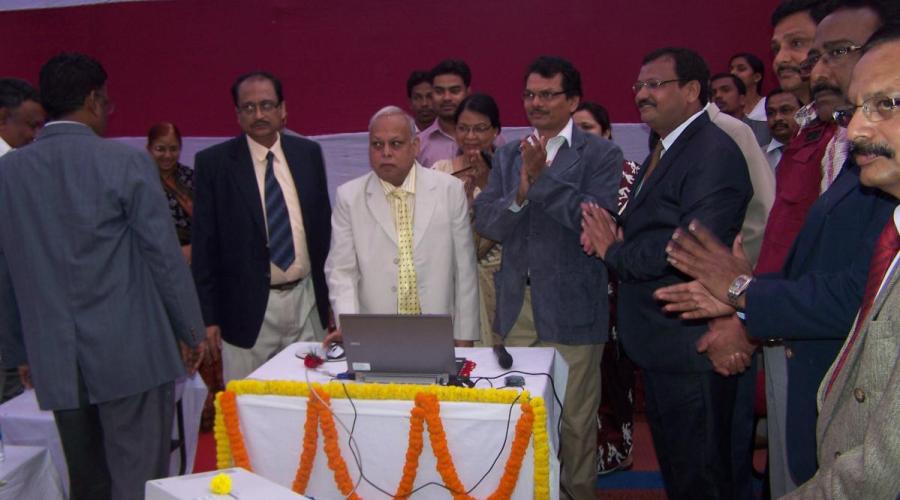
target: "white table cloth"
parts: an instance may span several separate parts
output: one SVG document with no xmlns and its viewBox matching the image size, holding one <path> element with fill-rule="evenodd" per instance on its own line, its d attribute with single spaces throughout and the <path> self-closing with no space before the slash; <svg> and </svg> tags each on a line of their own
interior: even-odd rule
<svg viewBox="0 0 900 500">
<path fill-rule="evenodd" d="M 62 500 L 64 496 L 60 479 L 51 461 L 50 454 L 45 447 L 5 445 L 5 459 L 0 462 L 0 500 Z"/>
<path fill-rule="evenodd" d="M 262 477 L 240 468 L 231 468 L 219 471 L 209 472 L 170 478 L 148 481 L 145 490 L 145 500 L 208 500 L 227 499 L 250 500 L 256 499 L 275 500 L 300 500 L 307 497 L 297 494 L 288 489 Z M 211 478 L 220 473 L 228 474 L 232 480 L 232 489 L 230 495 L 213 495 L 209 488 Z"/>
<path fill-rule="evenodd" d="M 26 390 L 24 393 L 0 406 L 0 426 L 5 444 L 40 446 L 47 448 L 53 463 L 61 479 L 66 496 L 68 496 L 69 482 L 67 466 L 61 443 L 52 412 L 40 410 L 33 390 Z M 207 388 L 198 374 L 192 377 L 180 379 L 176 382 L 176 400 L 182 400 L 184 418 L 186 455 L 187 462 L 186 471 L 192 472 L 196 450 L 201 416 L 207 393 Z M 181 463 L 178 450 L 172 454 L 170 469 L 171 475 L 178 475 Z M 173 423 L 173 438 L 177 438 L 177 416 Z"/>
<path fill-rule="evenodd" d="M 499 452 L 499 459 L 483 481 L 471 494 L 478 498 L 485 498 L 496 488 L 507 460 L 520 411 L 518 405 L 513 408 L 505 446 L 503 442 L 511 407 L 505 404 L 441 402 L 441 415 L 452 457 L 463 484 L 470 489 L 486 473 Z M 257 473 L 287 487 L 291 485 L 298 466 L 306 414 L 306 399 L 298 397 L 243 395 L 237 399 L 242 432 L 252 468 Z M 382 489 L 393 492 L 399 483 L 408 441 L 410 401 L 370 401 L 354 400 L 357 416 L 354 438 L 359 447 L 364 475 Z M 300 343 L 291 345 L 247 378 L 269 380 L 293 380 L 326 382 L 347 368 L 345 362 L 329 362 L 317 371 L 307 371 L 299 357 L 315 348 L 317 344 Z M 512 370 L 551 374 L 559 399 L 564 397 L 568 366 L 553 348 L 509 348 L 514 360 Z M 548 435 L 551 442 L 550 478 L 551 498 L 558 498 L 559 464 L 555 456 L 558 444 L 557 424 L 560 408 L 555 404 L 550 378 L 544 375 L 525 375 L 526 387 L 532 395 L 543 397 L 546 402 Z M 320 432 L 320 445 L 306 494 L 318 498 L 339 498 L 339 494 L 321 444 Z M 477 363 L 472 377 L 499 375 L 507 371 L 500 368 L 490 349 L 458 348 L 457 355 Z M 415 487 L 431 481 L 442 483 L 428 439 L 425 434 Z M 533 499 L 533 448 L 529 444 L 513 497 L 517 499 Z M 348 433 L 336 422 L 342 454 L 354 481 L 359 477 L 359 469 L 347 444 Z M 348 399 L 332 398 L 332 410 L 349 429 L 355 412 Z M 449 492 L 432 484 L 411 498 L 450 498 Z M 362 481 L 357 492 L 364 498 L 388 498 L 371 485 Z M 494 381 L 495 388 L 503 385 L 503 378 Z M 480 381 L 478 387 L 490 387 L 486 381 Z"/>
</svg>

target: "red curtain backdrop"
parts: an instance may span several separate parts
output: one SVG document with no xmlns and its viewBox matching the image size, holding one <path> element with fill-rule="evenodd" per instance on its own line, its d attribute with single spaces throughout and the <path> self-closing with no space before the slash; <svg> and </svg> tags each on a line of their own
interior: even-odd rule
<svg viewBox="0 0 900 500">
<path fill-rule="evenodd" d="M 498 100 L 504 125 L 527 125 L 520 98 L 524 68 L 535 57 L 546 53 L 569 58 L 581 70 L 585 97 L 608 106 L 614 122 L 638 122 L 630 88 L 637 75 L 643 53 L 665 45 L 685 46 L 700 51 L 714 72 L 727 70 L 728 56 L 739 51 L 753 52 L 769 64 L 770 14 L 777 0 L 674 1 L 576 0 L 570 2 L 473 0 L 436 1 L 370 0 L 254 0 L 182 0 L 125 3 L 0 13 L 0 75 L 21 77 L 36 84 L 39 68 L 51 55 L 66 50 L 81 51 L 100 59 L 109 74 L 109 94 L 117 106 L 108 133 L 112 136 L 143 135 L 151 123 L 163 120 L 174 121 L 190 136 L 228 136 L 238 131 L 229 89 L 236 74 L 263 68 L 278 75 L 284 83 L 289 127 L 307 135 L 365 130 L 369 116 L 384 104 L 406 105 L 405 81 L 411 69 L 428 69 L 443 57 L 466 59 L 473 71 L 472 89 L 489 93 Z M 774 85 L 771 69 L 767 68 L 765 90 Z"/>
</svg>

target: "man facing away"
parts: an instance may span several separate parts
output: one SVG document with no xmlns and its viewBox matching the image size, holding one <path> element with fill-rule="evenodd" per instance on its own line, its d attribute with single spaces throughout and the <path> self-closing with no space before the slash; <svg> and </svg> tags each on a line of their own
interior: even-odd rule
<svg viewBox="0 0 900 500">
<path fill-rule="evenodd" d="M 167 475 L 175 400 L 174 380 L 185 373 L 185 364 L 193 371 L 205 352 L 202 318 L 194 286 L 179 247 L 155 164 L 146 153 L 102 138 L 112 108 L 103 68 L 97 61 L 80 54 L 59 54 L 48 61 L 40 71 L 40 98 L 51 120 L 32 145 L 0 158 L 0 311 L 3 352 L 22 364 L 27 356 L 40 408 L 53 411 L 69 470 L 72 498 L 109 498 L 126 500 L 143 497 L 145 481 Z"/>
<path fill-rule="evenodd" d="M 192 264 L 209 340 L 222 346 L 224 380 L 228 381 L 245 377 L 289 344 L 303 340 L 322 340 L 328 320 L 328 292 L 323 269 L 330 237 L 330 205 L 321 148 L 313 141 L 281 133 L 287 112 L 280 81 L 270 73 L 258 71 L 239 76 L 230 89 L 242 135 L 197 153 L 192 241 Z"/>
</svg>

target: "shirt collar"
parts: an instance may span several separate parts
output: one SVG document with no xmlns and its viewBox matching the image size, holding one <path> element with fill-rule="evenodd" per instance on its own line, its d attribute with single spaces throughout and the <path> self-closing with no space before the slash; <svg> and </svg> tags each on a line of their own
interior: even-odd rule
<svg viewBox="0 0 900 500">
<path fill-rule="evenodd" d="M 706 112 L 709 106 L 708 102 L 703 108 L 691 116 L 683 122 L 665 137 L 661 141 L 663 148 L 663 152 L 667 151 L 690 124 L 702 114 Z"/>
<path fill-rule="evenodd" d="M 401 190 L 405 191 L 409 194 L 415 195 L 416 175 L 416 171 L 420 164 L 416 160 L 413 165 L 401 186 L 395 186 L 379 178 L 379 181 L 383 188 L 385 195 L 389 195 L 396 190 Z"/>
<path fill-rule="evenodd" d="M 436 118 L 432 124 L 421 132 L 420 132 L 423 136 L 430 137 L 436 134 L 443 136 L 452 140 L 455 142 L 455 138 L 444 132 L 440 127 L 438 118 Z"/>
<path fill-rule="evenodd" d="M 773 137 L 768 145 L 767 144 L 766 151 L 768 153 L 770 153 L 783 147 L 785 145 Z"/>
<path fill-rule="evenodd" d="M 567 144 L 571 147 L 572 142 L 573 126 L 573 120 L 570 118 L 567 123 L 561 131 L 554 137 L 549 139 L 555 139 L 556 137 L 560 137 L 564 139 L 566 144 Z M 535 138 L 539 138 L 540 135 L 537 129 L 532 129 L 532 134 Z"/>
<path fill-rule="evenodd" d="M 248 135 L 246 136 L 251 156 L 256 163 L 265 163 L 268 152 L 272 151 L 276 158 L 280 161 L 284 161 L 280 140 L 281 133 L 278 133 L 275 142 L 271 147 L 267 148 L 254 140 Z"/>
<path fill-rule="evenodd" d="M 4 155 L 13 149 L 1 136 L 0 139 L 0 156 Z"/>
</svg>

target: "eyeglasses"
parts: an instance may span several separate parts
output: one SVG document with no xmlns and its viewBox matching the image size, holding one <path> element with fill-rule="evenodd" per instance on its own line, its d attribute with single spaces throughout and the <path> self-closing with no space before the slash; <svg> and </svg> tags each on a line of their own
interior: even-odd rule
<svg viewBox="0 0 900 500">
<path fill-rule="evenodd" d="M 812 70 L 820 59 L 827 64 L 831 64 L 851 53 L 861 50 L 863 46 L 853 45 L 846 45 L 827 49 L 823 54 L 816 51 L 811 51 L 806 59 L 801 62 L 799 67 L 801 75 L 806 76 L 810 75 Z"/>
<path fill-rule="evenodd" d="M 465 125 L 457 125 L 456 128 L 457 133 L 461 135 L 466 135 L 470 132 L 474 132 L 476 134 L 484 134 L 492 129 L 491 125 L 487 124 L 480 124 L 472 127 Z"/>
<path fill-rule="evenodd" d="M 638 81 L 633 84 L 632 87 L 633 92 L 636 94 L 640 92 L 642 88 L 646 88 L 650 91 L 656 90 L 662 86 L 669 83 L 675 82 L 679 82 L 679 79 L 671 79 L 669 80 L 656 80 Z"/>
<path fill-rule="evenodd" d="M 279 102 L 278 102 L 268 100 L 257 103 L 250 102 L 237 106 L 237 110 L 244 115 L 254 115 L 258 109 L 264 113 L 270 113 L 282 104 Z"/>
<path fill-rule="evenodd" d="M 852 105 L 836 106 L 832 114 L 836 123 L 843 127 L 847 127 L 855 114 L 857 109 L 861 108 L 865 118 L 871 122 L 885 121 L 894 117 L 897 113 L 898 106 L 900 106 L 900 97 L 892 97 L 876 96 L 866 100 L 860 106 Z"/>
<path fill-rule="evenodd" d="M 526 90 L 522 92 L 522 97 L 524 101 L 532 101 L 537 98 L 543 101 L 549 101 L 558 96 L 566 93 L 566 91 L 550 91 L 548 90 L 536 92 Z"/>
</svg>

